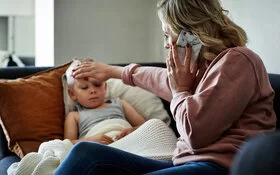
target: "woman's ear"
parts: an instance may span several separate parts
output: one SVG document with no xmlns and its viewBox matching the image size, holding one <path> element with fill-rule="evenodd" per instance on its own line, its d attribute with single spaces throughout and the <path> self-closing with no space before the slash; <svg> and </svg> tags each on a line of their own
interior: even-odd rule
<svg viewBox="0 0 280 175">
<path fill-rule="evenodd" d="M 68 88 L 68 94 L 70 98 L 74 101 L 78 99 L 77 98 L 73 92 L 72 89 Z"/>
</svg>

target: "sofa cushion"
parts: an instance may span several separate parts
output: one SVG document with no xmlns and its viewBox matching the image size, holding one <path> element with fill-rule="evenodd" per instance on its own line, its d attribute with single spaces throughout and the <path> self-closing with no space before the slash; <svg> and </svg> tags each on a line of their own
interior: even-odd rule
<svg viewBox="0 0 280 175">
<path fill-rule="evenodd" d="M 40 144 L 43 142 L 54 139 L 63 139 L 64 108 L 61 77 L 69 65 L 70 64 L 68 64 L 61 66 L 38 73 L 27 77 L 14 80 L 0 80 L 0 122 L 8 142 L 8 148 L 22 158 L 26 153 L 37 151 Z"/>
</svg>

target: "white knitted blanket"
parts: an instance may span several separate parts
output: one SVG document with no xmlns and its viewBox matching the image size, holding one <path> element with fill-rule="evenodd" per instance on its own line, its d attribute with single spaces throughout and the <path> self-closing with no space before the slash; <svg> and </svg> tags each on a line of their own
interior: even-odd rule
<svg viewBox="0 0 280 175">
<path fill-rule="evenodd" d="M 111 146 L 128 152 L 129 152 L 143 156 L 156 159 L 163 160 L 171 160 L 173 152 L 176 147 L 177 138 L 171 128 L 170 128 L 162 121 L 158 119 L 151 119 L 147 121 L 136 130 L 125 137 L 109 145 Z"/>
<path fill-rule="evenodd" d="M 8 169 L 7 171 L 8 175 L 51 175 L 59 165 L 64 159 L 72 147 L 73 146 L 70 140 L 66 139 L 62 141 L 63 140 L 56 140 L 58 139 L 46 142 L 45 142 L 40 145 L 38 152 L 33 152 L 29 153 L 22 158 L 20 162 L 13 163 Z"/>
<path fill-rule="evenodd" d="M 177 139 L 174 133 L 165 123 L 160 120 L 156 119 L 151 119 L 146 122 L 142 125 L 136 130 L 125 137 L 109 145 L 110 146 L 143 156 L 163 160 L 171 160 L 172 155 L 174 150 L 176 146 Z M 53 173 L 59 165 L 64 159 L 70 150 L 73 145 L 69 139 L 61 140 L 56 140 L 45 142 L 40 145 L 38 152 L 29 153 L 19 162 L 14 163 L 9 167 L 8 171 L 8 175 L 48 175 Z M 104 133 L 118 130 L 124 126 L 119 126 L 115 125 L 115 126 L 108 130 L 107 126 L 103 128 L 99 126 L 99 131 Z M 127 125 L 123 123 L 119 125 Z"/>
</svg>

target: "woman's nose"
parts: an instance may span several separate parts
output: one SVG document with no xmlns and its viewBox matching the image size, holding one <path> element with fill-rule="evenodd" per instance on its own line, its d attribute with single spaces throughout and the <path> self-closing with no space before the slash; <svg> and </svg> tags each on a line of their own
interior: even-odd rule
<svg viewBox="0 0 280 175">
<path fill-rule="evenodd" d="M 165 46 L 166 49 L 170 49 L 170 44 L 168 43 L 166 43 Z"/>
<path fill-rule="evenodd" d="M 176 43 L 176 41 L 169 41 L 171 42 L 166 42 L 165 44 L 165 48 L 168 49 L 170 49 L 172 45 L 175 45 Z"/>
</svg>

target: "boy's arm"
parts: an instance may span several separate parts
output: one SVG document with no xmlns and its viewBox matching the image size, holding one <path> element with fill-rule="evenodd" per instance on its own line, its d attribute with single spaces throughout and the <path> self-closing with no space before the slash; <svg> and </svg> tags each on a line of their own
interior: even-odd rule
<svg viewBox="0 0 280 175">
<path fill-rule="evenodd" d="M 78 139 L 78 119 L 79 115 L 78 112 L 69 112 L 66 117 L 64 124 L 64 139 L 68 139 L 72 141 L 73 144 L 77 143 L 76 142 L 74 143 L 73 141 Z"/>
<path fill-rule="evenodd" d="M 121 100 L 121 103 L 123 107 L 126 118 L 130 124 L 134 127 L 137 127 L 143 124 L 145 121 L 144 117 L 139 114 L 131 105 L 124 100 Z"/>
<path fill-rule="evenodd" d="M 121 100 L 122 105 L 124 110 L 125 115 L 128 121 L 133 127 L 131 128 L 127 128 L 122 130 L 121 133 L 115 138 L 118 140 L 124 137 L 129 134 L 135 130 L 141 125 L 145 122 L 145 121 L 144 117 L 139 114 L 132 106 L 125 101 L 123 100 Z"/>
</svg>

